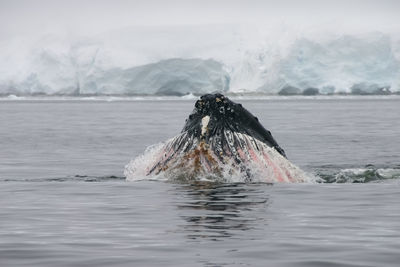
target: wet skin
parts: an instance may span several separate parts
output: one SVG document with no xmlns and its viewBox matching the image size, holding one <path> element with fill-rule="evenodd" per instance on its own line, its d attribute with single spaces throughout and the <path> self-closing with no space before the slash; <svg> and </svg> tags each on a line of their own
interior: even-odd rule
<svg viewBox="0 0 400 267">
<path fill-rule="evenodd" d="M 225 130 L 246 134 L 255 138 L 271 147 L 275 148 L 282 156 L 286 157 L 284 150 L 280 147 L 272 136 L 271 132 L 266 129 L 259 123 L 258 118 L 253 115 L 240 104 L 232 101 L 228 98 L 221 94 L 207 94 L 202 96 L 195 104 L 195 107 L 192 113 L 187 120 L 182 132 L 186 132 L 196 138 L 203 139 L 207 142 L 209 138 L 217 136 L 223 136 L 222 133 Z M 202 134 L 202 120 L 205 116 L 209 116 L 210 120 L 207 126 L 207 134 Z"/>
</svg>

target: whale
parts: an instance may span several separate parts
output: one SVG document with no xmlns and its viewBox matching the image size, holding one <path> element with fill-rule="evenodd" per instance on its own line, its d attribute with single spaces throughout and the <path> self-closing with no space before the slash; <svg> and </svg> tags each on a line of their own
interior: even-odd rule
<svg viewBox="0 0 400 267">
<path fill-rule="evenodd" d="M 274 183 L 285 182 L 290 183 L 305 182 L 310 179 L 303 171 L 288 160 L 284 150 L 276 141 L 269 130 L 263 127 L 257 117 L 251 113 L 239 103 L 233 101 L 221 94 L 205 94 L 196 101 L 192 112 L 186 120 L 183 129 L 179 134 L 163 143 L 146 151 L 144 155 L 133 160 L 125 169 L 125 175 L 129 181 L 145 177 L 160 178 L 177 181 L 199 181 L 203 180 L 221 182 L 265 182 Z"/>
</svg>

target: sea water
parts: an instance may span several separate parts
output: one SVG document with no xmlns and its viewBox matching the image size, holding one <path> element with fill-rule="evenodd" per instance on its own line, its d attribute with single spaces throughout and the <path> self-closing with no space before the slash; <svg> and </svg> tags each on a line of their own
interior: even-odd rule
<svg viewBox="0 0 400 267">
<path fill-rule="evenodd" d="M 196 100 L 161 99 L 127 100 L 120 99 L 14 100 L 0 101 L 0 266 L 267 266 L 398 266 L 400 259 L 400 136 L 400 97 L 310 98 L 288 98 L 278 97 L 261 100 L 238 100 L 257 117 L 285 150 L 289 160 L 307 172 L 322 178 L 329 183 L 307 184 L 251 184 L 223 183 L 178 184 L 158 181 L 127 182 L 123 176 L 124 166 L 133 158 L 139 155 L 149 146 L 175 136 L 181 129 Z"/>
</svg>

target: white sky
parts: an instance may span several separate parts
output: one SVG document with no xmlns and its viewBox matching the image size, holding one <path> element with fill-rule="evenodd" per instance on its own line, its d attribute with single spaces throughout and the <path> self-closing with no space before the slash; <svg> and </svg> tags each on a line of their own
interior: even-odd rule
<svg viewBox="0 0 400 267">
<path fill-rule="evenodd" d="M 4 39 L 16 35 L 38 35 L 51 32 L 73 32 L 85 35 L 90 35 L 113 29 L 136 25 L 178 25 L 228 23 L 241 23 L 270 24 L 283 23 L 287 25 L 302 25 L 306 27 L 314 27 L 324 25 L 345 27 L 387 31 L 399 30 L 400 1 L 396 0 L 281 0 L 274 1 L 270 0 L 153 0 L 138 1 L 134 0 L 29 0 L 0 0 L 0 38 Z"/>
</svg>

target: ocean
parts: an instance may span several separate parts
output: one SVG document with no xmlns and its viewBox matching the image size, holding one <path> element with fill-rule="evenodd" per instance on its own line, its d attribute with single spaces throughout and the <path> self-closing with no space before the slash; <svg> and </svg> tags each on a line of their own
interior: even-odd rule
<svg viewBox="0 0 400 267">
<path fill-rule="evenodd" d="M 179 133 L 194 105 L 194 99 L 163 98 L 76 98 L 60 99 L 50 98 L 0 99 L 0 266 L 397 266 L 400 261 L 400 209 L 398 203 L 400 195 L 400 98 L 396 96 L 350 97 L 273 97 L 262 99 L 235 99 L 255 115 L 285 150 L 289 160 L 311 175 L 319 177 L 325 182 L 297 184 L 231 183 L 205 183 L 187 184 L 148 180 L 126 182 L 123 172 L 130 160 L 140 155 L 149 146 L 166 140 Z"/>
</svg>

